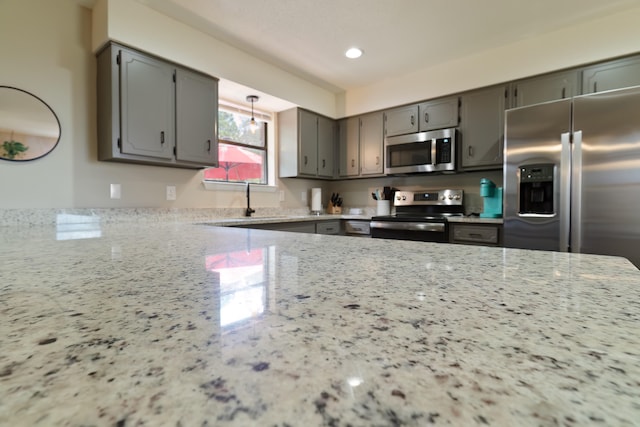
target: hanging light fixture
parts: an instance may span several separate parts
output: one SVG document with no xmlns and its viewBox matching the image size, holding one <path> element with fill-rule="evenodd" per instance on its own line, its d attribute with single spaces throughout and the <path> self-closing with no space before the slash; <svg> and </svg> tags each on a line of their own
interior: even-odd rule
<svg viewBox="0 0 640 427">
<path fill-rule="evenodd" d="M 259 97 L 255 95 L 250 95 L 246 97 L 246 101 L 251 102 L 251 119 L 249 124 L 249 128 L 252 133 L 255 133 L 258 128 L 258 124 L 254 117 L 254 108 L 253 104 L 259 100 Z"/>
</svg>

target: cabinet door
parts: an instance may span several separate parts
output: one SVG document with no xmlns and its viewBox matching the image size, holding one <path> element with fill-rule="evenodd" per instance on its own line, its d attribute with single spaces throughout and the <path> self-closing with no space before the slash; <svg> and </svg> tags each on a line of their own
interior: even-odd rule
<svg viewBox="0 0 640 427">
<path fill-rule="evenodd" d="M 328 178 L 333 178 L 334 174 L 334 156 L 335 134 L 335 122 L 332 120 L 325 117 L 318 116 L 317 126 L 318 138 L 318 176 Z"/>
<path fill-rule="evenodd" d="M 386 111 L 384 115 L 385 136 L 392 136 L 418 132 L 418 106 L 416 105 L 401 107 Z"/>
<path fill-rule="evenodd" d="M 122 153 L 140 155 L 164 159 L 172 159 L 175 142 L 175 110 L 174 67 L 145 55 L 121 48 L 120 53 L 121 148 Z"/>
<path fill-rule="evenodd" d="M 317 176 L 318 165 L 317 158 L 318 136 L 317 127 L 318 127 L 317 120 L 318 116 L 305 110 L 299 110 L 299 175 Z"/>
<path fill-rule="evenodd" d="M 358 176 L 360 167 L 359 158 L 359 142 L 360 124 L 358 116 L 339 121 L 339 160 L 340 164 L 339 171 L 339 176 L 344 177 L 349 177 Z"/>
<path fill-rule="evenodd" d="M 383 161 L 383 113 L 372 113 L 360 117 L 360 152 L 361 166 L 360 175 L 382 175 L 384 170 Z"/>
<path fill-rule="evenodd" d="M 461 128 L 461 154 L 462 168 L 485 169 L 494 169 L 503 166 L 504 113 L 509 93 L 506 84 L 467 93 L 462 96 Z"/>
<path fill-rule="evenodd" d="M 419 131 L 425 131 L 453 127 L 457 127 L 459 123 L 459 110 L 458 112 L 459 102 L 457 97 L 451 97 L 433 101 L 426 102 L 419 104 Z"/>
<path fill-rule="evenodd" d="M 177 69 L 176 74 L 176 156 L 177 160 L 193 162 L 206 166 L 216 166 L 218 157 L 217 142 L 218 99 L 216 80 L 185 70 Z"/>
<path fill-rule="evenodd" d="M 621 60 L 617 60 L 583 69 L 583 82 L 582 93 L 585 94 L 635 86 L 640 85 L 640 57 L 634 57 Z"/>
<path fill-rule="evenodd" d="M 520 81 L 514 83 L 514 90 L 515 106 L 520 107 L 545 102 L 568 98 L 570 98 L 578 94 L 578 71 L 567 71 L 533 78 Z"/>
<path fill-rule="evenodd" d="M 339 220 L 337 221 L 328 221 L 320 222 L 316 224 L 316 234 L 337 235 L 341 234 L 341 224 Z"/>
</svg>

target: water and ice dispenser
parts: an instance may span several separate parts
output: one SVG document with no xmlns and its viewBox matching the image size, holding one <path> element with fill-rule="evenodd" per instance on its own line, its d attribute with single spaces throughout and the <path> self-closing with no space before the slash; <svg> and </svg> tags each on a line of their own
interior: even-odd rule
<svg viewBox="0 0 640 427">
<path fill-rule="evenodd" d="M 555 213 L 554 194 L 554 164 L 539 164 L 535 165 L 519 166 L 519 208 L 518 213 L 522 215 L 532 214 L 547 215 L 551 215 Z"/>
</svg>

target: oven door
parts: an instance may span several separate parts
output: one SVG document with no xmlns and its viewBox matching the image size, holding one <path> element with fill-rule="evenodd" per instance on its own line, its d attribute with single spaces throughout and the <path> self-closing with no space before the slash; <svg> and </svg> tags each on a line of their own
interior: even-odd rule
<svg viewBox="0 0 640 427">
<path fill-rule="evenodd" d="M 448 224 L 446 220 L 424 221 L 395 221 L 375 220 L 375 219 L 370 222 L 371 237 L 389 239 L 447 243 L 448 241 Z"/>
</svg>

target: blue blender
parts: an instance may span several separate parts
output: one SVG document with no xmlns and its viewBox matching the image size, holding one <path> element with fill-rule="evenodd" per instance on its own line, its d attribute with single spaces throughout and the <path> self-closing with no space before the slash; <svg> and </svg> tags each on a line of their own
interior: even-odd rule
<svg viewBox="0 0 640 427">
<path fill-rule="evenodd" d="M 482 178 L 480 182 L 480 195 L 484 200 L 484 205 L 483 212 L 479 214 L 481 218 L 501 218 L 503 214 L 502 213 L 503 203 L 502 205 L 503 191 L 502 187 L 496 187 L 495 183 L 488 179 Z"/>
</svg>

